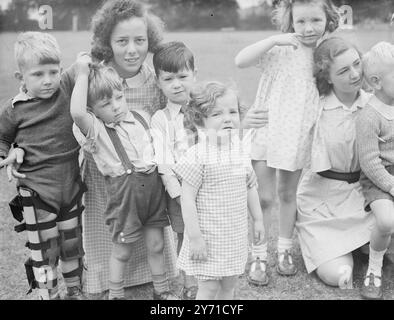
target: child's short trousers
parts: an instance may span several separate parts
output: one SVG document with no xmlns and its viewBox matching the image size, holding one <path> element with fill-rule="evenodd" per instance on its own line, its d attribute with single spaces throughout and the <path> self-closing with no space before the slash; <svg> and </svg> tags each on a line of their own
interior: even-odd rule
<svg viewBox="0 0 394 320">
<path fill-rule="evenodd" d="M 184 233 L 184 223 L 182 215 L 181 207 L 177 202 L 176 200 L 171 198 L 167 192 L 166 191 L 167 205 L 167 211 L 170 221 L 171 226 L 174 232 L 179 233 Z"/>
<path fill-rule="evenodd" d="M 394 197 L 389 193 L 385 192 L 379 188 L 362 172 L 361 171 L 360 179 L 360 183 L 362 187 L 362 191 L 365 199 L 364 206 L 365 211 L 369 212 L 370 211 L 371 211 L 370 205 L 373 201 L 377 200 L 384 199 L 390 200 L 394 202 Z M 394 175 L 394 166 L 386 166 L 386 170 L 392 175 Z"/>
<path fill-rule="evenodd" d="M 38 219 L 40 221 L 46 218 L 51 213 L 58 214 L 61 209 L 69 206 L 79 192 L 81 187 L 81 180 L 79 170 L 78 158 L 76 156 L 75 159 L 62 163 L 48 164 L 41 169 L 33 172 L 24 172 L 27 177 L 18 179 L 17 186 L 23 186 L 31 189 L 36 192 L 42 201 L 50 207 L 52 208 L 51 212 L 47 212 L 43 210 L 38 210 L 39 214 Z"/>
<path fill-rule="evenodd" d="M 143 235 L 143 231 L 144 227 L 153 227 L 162 228 L 169 225 L 166 209 L 166 203 L 165 190 L 160 177 L 156 170 L 149 174 L 134 172 L 130 174 L 125 174 L 119 177 L 112 177 L 106 176 L 105 180 L 108 196 L 107 206 L 104 213 L 105 219 L 105 223 L 109 225 L 109 229 L 112 235 L 112 241 L 115 243 L 132 243 L 140 239 Z"/>
</svg>

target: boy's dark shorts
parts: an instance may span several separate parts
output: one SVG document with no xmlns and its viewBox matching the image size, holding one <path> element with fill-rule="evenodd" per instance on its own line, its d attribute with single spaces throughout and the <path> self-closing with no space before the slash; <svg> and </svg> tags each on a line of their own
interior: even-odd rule
<svg viewBox="0 0 394 320">
<path fill-rule="evenodd" d="M 153 227 L 162 228 L 169 225 L 166 208 L 165 190 L 157 170 L 149 174 L 133 172 L 131 175 L 125 174 L 120 177 L 105 177 L 106 186 L 108 195 L 107 204 L 104 214 L 106 223 L 109 227 L 112 237 L 113 243 L 133 243 L 141 238 L 145 227 Z"/>
<path fill-rule="evenodd" d="M 364 206 L 365 211 L 369 212 L 370 210 L 371 212 L 370 204 L 374 201 L 384 199 L 390 200 L 394 202 L 394 197 L 389 193 L 385 192 L 379 188 L 362 172 L 361 171 L 360 178 L 360 183 L 362 187 L 362 191 L 365 199 Z M 394 165 L 392 166 L 386 166 L 386 170 L 392 175 L 394 175 Z"/>
<path fill-rule="evenodd" d="M 184 233 L 184 223 L 182 215 L 181 207 L 177 202 L 175 199 L 171 198 L 167 192 L 166 191 L 167 205 L 167 211 L 173 231 L 177 233 Z"/>
</svg>

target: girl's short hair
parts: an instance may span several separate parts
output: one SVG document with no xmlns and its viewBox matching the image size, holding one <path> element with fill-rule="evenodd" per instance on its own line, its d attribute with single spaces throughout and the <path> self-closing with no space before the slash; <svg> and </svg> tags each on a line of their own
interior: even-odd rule
<svg viewBox="0 0 394 320">
<path fill-rule="evenodd" d="M 350 49 L 356 50 L 361 58 L 362 56 L 361 52 L 358 50 L 356 46 L 350 43 L 339 37 L 333 37 L 323 40 L 315 50 L 314 55 L 314 75 L 316 79 L 317 87 L 320 95 L 326 95 L 330 94 L 332 89 L 332 85 L 329 81 L 329 75 L 330 67 L 336 57 L 342 54 Z"/>
<path fill-rule="evenodd" d="M 227 86 L 220 82 L 214 81 L 210 81 L 208 82 L 204 82 L 196 83 L 192 88 L 190 94 L 190 99 L 186 111 L 184 115 L 184 123 L 185 129 L 190 130 L 194 132 L 198 131 L 196 127 L 203 127 L 204 125 L 203 119 L 207 118 L 216 104 L 216 100 L 221 97 L 225 95 L 227 92 L 231 91 L 238 95 L 234 87 Z M 238 97 L 238 109 L 240 114 L 244 112 L 244 108 L 241 105 Z"/>
<path fill-rule="evenodd" d="M 153 53 L 163 38 L 164 23 L 161 19 L 147 11 L 142 3 L 132 0 L 112 0 L 104 3 L 100 9 L 98 9 L 92 19 L 93 39 L 92 48 L 91 52 L 93 57 L 100 61 L 109 62 L 113 56 L 113 52 L 110 43 L 110 38 L 113 30 L 118 23 L 134 17 L 142 18 L 145 22 L 147 27 L 148 41 L 148 51 Z"/>
<path fill-rule="evenodd" d="M 331 33 L 338 28 L 340 16 L 337 7 L 333 4 L 331 0 L 281 0 L 279 4 L 273 11 L 273 16 L 272 20 L 273 24 L 278 26 L 282 32 L 287 33 L 294 33 L 292 12 L 294 4 L 321 4 L 326 15 L 327 21 L 325 30 Z"/>
<path fill-rule="evenodd" d="M 114 90 L 123 92 L 122 81 L 117 72 L 112 68 L 101 63 L 99 64 L 92 64 L 90 67 L 87 104 L 92 109 L 96 103 L 101 100 L 108 98 L 112 98 Z"/>
<path fill-rule="evenodd" d="M 363 59 L 363 65 L 365 77 L 368 83 L 371 84 L 370 81 L 371 76 L 375 75 L 377 76 L 382 75 L 385 71 L 390 70 L 390 65 L 394 64 L 394 45 L 388 42 L 383 41 L 374 45 L 368 52 L 364 54 Z"/>
<path fill-rule="evenodd" d="M 25 32 L 18 35 L 14 48 L 14 52 L 15 60 L 17 64 L 20 71 L 24 68 L 29 64 L 33 62 L 39 64 L 60 64 L 61 56 L 60 49 L 56 39 L 51 35 L 47 33 L 39 32 Z"/>
</svg>

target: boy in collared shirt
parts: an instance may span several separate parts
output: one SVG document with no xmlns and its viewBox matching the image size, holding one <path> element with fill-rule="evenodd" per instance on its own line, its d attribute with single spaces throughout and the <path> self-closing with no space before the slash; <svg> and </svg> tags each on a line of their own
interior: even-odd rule
<svg viewBox="0 0 394 320">
<path fill-rule="evenodd" d="M 124 271 L 127 263 L 131 256 L 134 243 L 141 238 L 145 239 L 148 254 L 147 259 L 152 275 L 154 289 L 153 298 L 160 300 L 178 300 L 177 296 L 170 291 L 164 258 L 164 227 L 169 225 L 168 218 L 166 214 L 165 192 L 154 161 L 154 150 L 148 125 L 142 116 L 138 113 L 129 111 L 124 97 L 122 82 L 114 69 L 103 65 L 92 65 L 90 56 L 86 54 L 80 54 L 77 60 L 77 77 L 71 100 L 71 114 L 77 127 L 74 134 L 78 134 L 78 129 L 86 137 L 85 141 L 78 139 L 87 151 L 91 153 L 99 171 L 104 175 L 108 199 L 107 205 L 104 213 L 106 223 L 109 227 L 112 237 L 113 247 L 109 263 L 109 299 L 124 299 Z"/>
<path fill-rule="evenodd" d="M 366 201 L 365 206 L 367 211 L 371 210 L 375 217 L 376 223 L 371 234 L 368 270 L 362 287 L 361 294 L 365 299 L 379 299 L 383 298 L 382 285 L 382 269 L 383 257 L 389 245 L 394 228 L 394 95 L 394 45 L 386 42 L 380 42 L 364 55 L 363 62 L 365 78 L 374 90 L 374 94 L 365 108 L 361 111 L 356 123 L 358 148 L 362 173 L 360 179 Z"/>
<path fill-rule="evenodd" d="M 152 131 L 154 134 L 154 143 L 159 172 L 166 190 L 167 210 L 173 231 L 177 233 L 178 244 L 177 249 L 178 256 L 182 245 L 184 234 L 184 224 L 180 204 L 181 186 L 172 169 L 186 151 L 188 147 L 187 135 L 184 126 L 184 115 L 183 111 L 187 106 L 190 90 L 196 80 L 196 71 L 194 65 L 194 57 L 192 52 L 181 42 L 174 41 L 162 45 L 155 53 L 153 57 L 153 64 L 158 84 L 164 94 L 168 100 L 167 106 L 163 109 L 156 112 L 153 116 L 151 122 Z M 183 300 L 195 299 L 197 288 L 196 282 L 193 277 L 184 275 Z"/>
<path fill-rule="evenodd" d="M 67 289 L 66 299 L 83 299 L 81 278 L 82 274 L 84 252 L 82 248 L 81 214 L 83 210 L 81 202 L 82 194 L 85 190 L 80 178 L 78 160 L 79 146 L 72 133 L 72 120 L 69 110 L 70 97 L 74 81 L 72 68 L 61 74 L 60 61 L 60 50 L 55 38 L 49 34 L 38 32 L 27 32 L 19 35 L 15 45 L 15 57 L 19 70 L 14 74 L 21 83 L 21 89 L 19 94 L 8 102 L 0 115 L 0 157 L 7 158 L 0 162 L 0 166 L 7 165 L 15 166 L 20 171 L 13 174 L 17 179 L 18 195 L 10 204 L 13 215 L 22 224 L 14 228 L 18 232 L 26 230 L 28 238 L 27 246 L 31 252 L 31 257 L 25 264 L 30 290 L 37 288 L 41 299 L 59 299 L 57 280 L 57 265 L 60 258 L 63 275 Z M 19 148 L 11 149 L 11 144 L 17 144 Z"/>
</svg>

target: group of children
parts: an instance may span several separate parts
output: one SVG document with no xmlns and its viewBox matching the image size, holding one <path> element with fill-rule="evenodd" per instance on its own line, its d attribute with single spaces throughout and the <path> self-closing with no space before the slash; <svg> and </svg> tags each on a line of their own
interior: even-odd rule
<svg viewBox="0 0 394 320">
<path fill-rule="evenodd" d="M 241 106 L 235 90 L 218 82 L 197 82 L 193 53 L 181 42 L 159 43 L 159 23 L 146 14 L 141 4 L 132 0 L 118 0 L 103 4 L 100 17 L 111 14 L 113 23 L 97 24 L 92 54 L 80 53 L 75 63 L 63 73 L 60 68 L 60 53 L 56 40 L 49 34 L 34 32 L 21 33 L 15 45 L 15 56 L 19 69 L 16 75 L 21 82 L 21 92 L 3 108 L 0 117 L 0 166 L 8 165 L 18 179 L 18 195 L 11 203 L 12 214 L 21 222 L 18 231 L 26 230 L 32 258 L 25 264 L 31 289 L 38 288 L 41 299 L 58 299 L 57 264 L 60 259 L 69 299 L 82 299 L 82 240 L 81 215 L 83 211 L 82 194 L 103 185 L 104 215 L 113 244 L 109 265 L 109 299 L 125 299 L 125 269 L 137 241 L 143 238 L 147 252 L 147 260 L 152 277 L 154 299 L 165 300 L 180 299 L 170 288 L 164 254 L 164 228 L 170 224 L 177 237 L 177 267 L 183 271 L 183 299 L 233 299 L 238 277 L 243 274 L 248 258 L 248 210 L 253 221 L 252 259 L 248 273 L 249 283 L 267 285 L 267 244 L 270 219 L 277 183 L 280 204 L 277 272 L 288 277 L 297 273 L 292 256 L 292 239 L 296 218 L 296 190 L 301 171 L 309 166 L 313 133 L 318 112 L 319 96 L 313 76 L 313 50 L 321 39 L 337 28 L 339 16 L 330 0 L 281 1 L 274 15 L 284 34 L 267 38 L 243 49 L 234 60 L 238 67 L 261 66 L 262 74 L 255 103 L 244 119 L 253 118 L 254 110 L 269 110 L 268 125 L 255 130 L 251 148 L 242 140 Z M 394 133 L 389 124 L 393 118 L 394 94 L 394 45 L 382 44 L 375 47 L 365 57 L 366 78 L 375 91 L 375 96 L 360 118 L 359 150 L 366 197 L 376 218 L 376 226 L 371 237 L 370 263 L 363 289 L 364 297 L 373 297 L 381 288 L 381 263 L 394 227 L 393 205 L 394 183 L 391 174 L 394 159 L 390 149 Z M 129 89 L 158 87 L 144 94 L 155 95 L 150 106 L 138 102 Z M 90 176 L 80 175 L 78 142 L 83 148 L 85 165 L 90 166 Z M 144 62 L 149 51 L 153 53 L 154 79 L 150 69 Z M 87 211 L 93 206 L 91 199 L 83 202 Z"/>
</svg>

